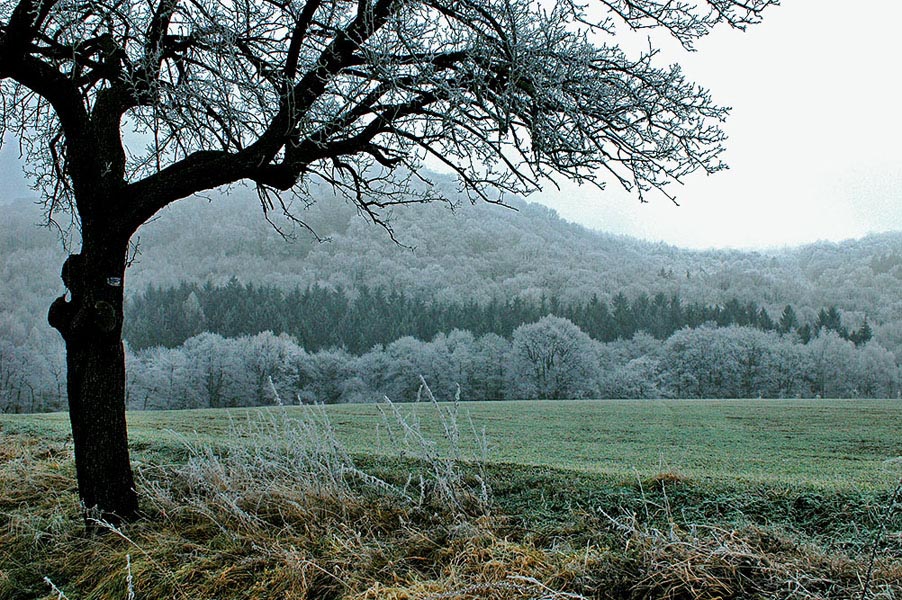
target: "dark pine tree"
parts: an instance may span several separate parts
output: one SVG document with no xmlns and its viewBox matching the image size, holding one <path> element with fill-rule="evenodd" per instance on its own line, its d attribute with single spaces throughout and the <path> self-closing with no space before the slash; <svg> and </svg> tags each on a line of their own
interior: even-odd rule
<svg viewBox="0 0 902 600">
<path fill-rule="evenodd" d="M 854 342 L 857 347 L 865 344 L 871 340 L 873 336 L 873 332 L 866 316 L 861 326 L 861 327 L 850 335 L 849 339 Z"/>
<path fill-rule="evenodd" d="M 779 333 L 786 334 L 796 329 L 799 325 L 797 316 L 795 311 L 791 305 L 786 305 L 781 315 L 777 329 Z"/>
</svg>

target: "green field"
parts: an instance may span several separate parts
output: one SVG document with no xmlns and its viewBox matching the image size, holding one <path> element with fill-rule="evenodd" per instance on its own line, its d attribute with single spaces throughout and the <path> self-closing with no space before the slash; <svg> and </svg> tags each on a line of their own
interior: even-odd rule
<svg viewBox="0 0 902 600">
<path fill-rule="evenodd" d="M 708 400 L 604 401 L 461 402 L 461 441 L 468 456 L 476 451 L 466 414 L 477 431 L 485 430 L 490 462 L 553 467 L 624 478 L 647 477 L 669 472 L 691 479 L 725 482 L 769 483 L 839 489 L 892 487 L 902 473 L 902 400 Z M 266 409 L 133 412 L 128 415 L 132 445 L 138 450 L 176 444 L 185 435 L 216 443 L 246 419 Z M 376 404 L 326 406 L 329 421 L 347 447 L 355 453 L 393 453 L 386 441 L 386 424 L 395 424 Z M 68 423 L 64 414 L 19 416 L 0 415 L 0 427 L 9 431 L 43 432 L 52 436 L 66 436 Z M 435 439 L 441 438 L 432 405 L 397 405 L 404 415 L 415 409 L 421 416 L 423 427 Z M 293 407 L 284 409 L 291 416 L 311 408 Z"/>
<path fill-rule="evenodd" d="M 388 407 L 373 405 L 130 413 L 128 417 L 142 516 L 114 535 L 85 535 L 66 415 L 0 415 L 0 600 L 70 598 L 125 600 L 132 580 L 138 598 L 410 600 L 423 598 L 513 600 L 532 598 L 637 599 L 902 598 L 902 401 L 679 400 L 464 403 L 457 416 L 462 462 L 447 463 L 399 442 L 402 425 Z M 455 405 L 396 405 L 406 423 L 449 455 L 439 414 Z M 484 431 L 489 445 L 486 466 L 467 462 L 479 446 L 472 431 Z M 331 443 L 330 428 L 341 443 Z"/>
</svg>

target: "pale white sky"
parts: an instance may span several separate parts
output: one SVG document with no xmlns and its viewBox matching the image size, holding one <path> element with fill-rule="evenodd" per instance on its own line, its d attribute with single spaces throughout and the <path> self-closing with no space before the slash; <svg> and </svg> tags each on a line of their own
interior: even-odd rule
<svg viewBox="0 0 902 600">
<path fill-rule="evenodd" d="M 697 42 L 698 52 L 688 54 L 668 39 L 663 62 L 680 62 L 689 78 L 710 89 L 717 102 L 734 108 L 725 128 L 728 134 L 726 159 L 731 169 L 709 177 L 702 175 L 690 177 L 683 186 L 671 186 L 681 205 L 677 207 L 661 196 L 650 196 L 646 205 L 611 184 L 605 192 L 568 183 L 560 193 L 551 188 L 528 199 L 554 207 L 564 218 L 595 229 L 696 248 L 715 247 L 743 248 L 794 245 L 825 239 L 838 240 L 888 230 L 902 230 L 902 70 L 897 62 L 902 58 L 902 1 L 862 0 L 853 3 L 836 0 L 783 0 L 783 5 L 770 9 L 763 23 L 743 33 L 725 29 Z M 7 196 L 29 195 L 13 159 L 14 143 L 0 151 L 0 194 Z M 647 46 L 645 35 L 626 41 Z"/>
<path fill-rule="evenodd" d="M 667 242 L 686 247 L 759 247 L 793 245 L 824 239 L 839 240 L 875 232 L 902 229 L 902 73 L 899 62 L 902 57 L 902 2 L 863 0 L 853 3 L 836 0 L 784 0 L 783 5 L 770 9 L 763 23 L 744 33 L 722 29 L 697 43 L 698 52 L 690 54 L 669 43 L 665 62 L 680 62 L 689 78 L 710 89 L 717 103 L 734 108 L 724 130 L 728 133 L 726 160 L 731 169 L 709 177 L 702 175 L 689 178 L 683 186 L 670 186 L 682 206 L 678 207 L 659 195 L 644 205 L 611 184 L 606 192 L 568 184 L 560 194 L 552 189 L 529 198 L 553 207 L 565 218 L 596 229 Z"/>
</svg>

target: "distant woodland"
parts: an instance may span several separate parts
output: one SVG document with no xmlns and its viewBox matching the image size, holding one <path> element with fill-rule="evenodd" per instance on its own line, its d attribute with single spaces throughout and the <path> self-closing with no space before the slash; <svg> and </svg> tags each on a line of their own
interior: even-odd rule
<svg viewBox="0 0 902 600">
<path fill-rule="evenodd" d="M 234 406 L 288 403 L 414 400 L 423 377 L 439 397 L 471 400 L 602 397 L 897 397 L 902 353 L 902 234 L 883 234 L 852 241 L 764 252 L 692 251 L 594 232 L 563 221 L 547 208 L 515 200 L 512 209 L 489 205 L 421 205 L 398 210 L 390 223 L 397 242 L 323 187 L 311 190 L 317 201 L 301 213 L 316 236 L 288 222 L 275 221 L 287 240 L 263 218 L 255 194 L 239 187 L 230 195 L 184 202 L 167 210 L 141 230 L 129 277 L 126 317 L 130 407 L 140 409 Z M 36 226 L 42 215 L 34 205 L 21 201 L 5 205 L 0 245 L 0 410 L 8 412 L 59 410 L 65 406 L 65 372 L 61 341 L 45 322 L 47 304 L 63 291 L 57 270 L 64 252 L 54 231 Z"/>
</svg>

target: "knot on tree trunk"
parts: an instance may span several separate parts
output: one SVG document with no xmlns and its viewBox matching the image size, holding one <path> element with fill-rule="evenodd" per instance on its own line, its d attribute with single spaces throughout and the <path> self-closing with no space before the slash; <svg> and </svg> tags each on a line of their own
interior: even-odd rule
<svg viewBox="0 0 902 600">
<path fill-rule="evenodd" d="M 109 334 L 115 331 L 118 321 L 114 307 L 110 303 L 103 301 L 98 301 L 94 303 L 93 318 L 94 323 L 101 332 Z"/>
<path fill-rule="evenodd" d="M 74 296 L 83 290 L 84 273 L 85 263 L 84 257 L 80 254 L 72 254 L 66 260 L 63 265 L 61 273 L 61 278 L 65 286 Z"/>
<path fill-rule="evenodd" d="M 71 295 L 68 301 L 66 295 L 61 296 L 53 302 L 48 313 L 48 323 L 59 331 L 68 342 L 76 338 L 95 338 L 99 334 L 103 337 L 113 334 L 118 341 L 121 317 L 117 295 L 121 293 L 121 277 L 104 277 L 101 270 L 90 267 L 83 254 L 73 254 L 66 259 L 61 272 L 61 279 Z"/>
<path fill-rule="evenodd" d="M 78 308 L 77 303 L 68 301 L 65 294 L 56 299 L 51 305 L 48 314 L 48 321 L 51 326 L 56 329 L 67 339 L 71 335 L 77 318 Z M 71 254 L 64 263 L 61 272 L 61 278 L 65 286 L 72 295 L 73 301 L 83 288 L 82 282 L 84 267 L 84 258 L 79 254 Z"/>
<path fill-rule="evenodd" d="M 48 312 L 48 321 L 51 326 L 56 329 L 66 338 L 69 334 L 76 310 L 74 306 L 66 300 L 65 295 L 61 295 L 52 303 Z"/>
</svg>

